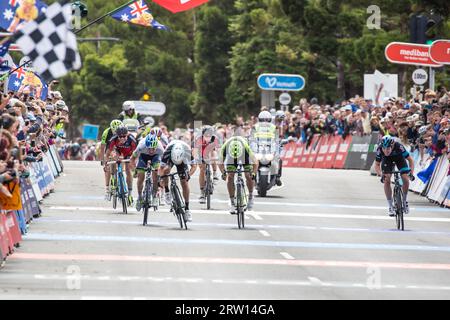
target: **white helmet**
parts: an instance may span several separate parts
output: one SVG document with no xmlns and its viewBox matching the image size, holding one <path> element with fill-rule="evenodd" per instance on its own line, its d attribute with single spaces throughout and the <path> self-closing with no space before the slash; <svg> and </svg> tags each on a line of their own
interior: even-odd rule
<svg viewBox="0 0 450 320">
<path fill-rule="evenodd" d="M 135 109 L 135 108 L 134 104 L 130 101 L 125 101 L 123 104 L 123 111 L 128 111 L 130 110 Z"/>
<path fill-rule="evenodd" d="M 277 119 L 281 119 L 281 120 L 285 119 L 285 114 L 282 110 L 278 110 L 278 112 L 277 110 L 275 116 Z"/>
<path fill-rule="evenodd" d="M 176 165 L 179 165 L 183 163 L 185 151 L 181 143 L 176 143 L 172 148 L 171 154 L 171 158 L 172 162 Z"/>
<path fill-rule="evenodd" d="M 259 123 L 260 122 L 271 122 L 272 120 L 272 116 L 270 112 L 266 111 L 262 111 L 258 116 Z"/>
</svg>

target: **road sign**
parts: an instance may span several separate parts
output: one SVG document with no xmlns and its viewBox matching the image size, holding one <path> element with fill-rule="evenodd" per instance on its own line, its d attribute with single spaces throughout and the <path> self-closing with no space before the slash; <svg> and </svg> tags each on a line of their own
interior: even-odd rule
<svg viewBox="0 0 450 320">
<path fill-rule="evenodd" d="M 430 57 L 434 62 L 442 64 L 450 64 L 450 40 L 438 40 L 433 42 L 429 49 Z"/>
<path fill-rule="evenodd" d="M 279 102 L 283 105 L 288 105 L 290 104 L 292 100 L 291 96 L 287 93 L 282 93 L 279 97 Z"/>
<path fill-rule="evenodd" d="M 412 78 L 415 84 L 420 85 L 421 85 L 425 84 L 428 80 L 428 75 L 425 69 L 417 69 L 413 72 L 412 77 Z"/>
<path fill-rule="evenodd" d="M 263 74 L 258 77 L 257 83 L 260 89 L 264 90 L 273 91 L 299 91 L 303 89 L 305 85 L 305 80 L 302 76 L 298 75 L 280 74 Z"/>
<path fill-rule="evenodd" d="M 386 59 L 392 63 L 401 64 L 414 65 L 418 65 L 434 67 L 441 67 L 442 65 L 435 62 L 431 60 L 429 53 L 429 45 L 396 42 L 392 42 L 386 46 L 385 55 Z"/>
<path fill-rule="evenodd" d="M 166 106 L 163 103 L 159 102 L 137 101 L 132 101 L 135 107 L 137 113 L 143 115 L 157 116 L 161 116 L 165 114 L 166 110 Z"/>
<path fill-rule="evenodd" d="M 97 140 L 99 131 L 99 126 L 95 125 L 86 124 L 84 125 L 83 126 L 83 133 L 82 138 L 88 140 Z"/>
</svg>

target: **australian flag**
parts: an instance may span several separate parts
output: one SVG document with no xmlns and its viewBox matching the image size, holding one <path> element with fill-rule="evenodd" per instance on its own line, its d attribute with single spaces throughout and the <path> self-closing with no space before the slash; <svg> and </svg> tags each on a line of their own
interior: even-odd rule
<svg viewBox="0 0 450 320">
<path fill-rule="evenodd" d="M 39 0 L 0 0 L 0 27 L 8 32 L 14 32 L 18 30 L 25 23 L 36 19 L 41 13 L 45 12 L 47 5 Z"/>
<path fill-rule="evenodd" d="M 44 100 L 47 98 L 48 88 L 47 84 L 43 81 L 41 77 L 35 73 L 29 70 L 26 70 L 22 67 L 9 74 L 8 85 L 8 91 L 12 91 L 21 93 L 25 91 L 25 90 L 29 90 L 31 96 L 35 97 L 39 99 Z"/>
<path fill-rule="evenodd" d="M 169 28 L 161 24 L 155 20 L 148 6 L 144 0 L 138 0 L 120 10 L 112 14 L 111 17 L 117 20 L 128 23 L 150 27 L 161 30 L 169 30 Z"/>
</svg>

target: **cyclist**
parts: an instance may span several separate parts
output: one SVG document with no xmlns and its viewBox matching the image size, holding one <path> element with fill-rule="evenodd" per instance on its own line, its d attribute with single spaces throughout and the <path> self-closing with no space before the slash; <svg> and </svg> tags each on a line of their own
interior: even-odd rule
<svg viewBox="0 0 450 320">
<path fill-rule="evenodd" d="M 206 183 L 206 164 L 205 159 L 208 163 L 212 162 L 213 171 L 213 175 L 217 178 L 217 165 L 215 161 L 211 161 L 216 154 L 216 150 L 220 147 L 219 139 L 214 130 L 213 126 L 204 126 L 201 132 L 201 136 L 199 136 L 195 139 L 194 144 L 193 153 L 195 161 L 195 164 L 200 166 L 199 183 L 200 189 L 200 193 L 199 202 L 202 204 L 206 203 L 205 187 Z"/>
<path fill-rule="evenodd" d="M 105 158 L 108 159 L 113 151 L 116 151 L 118 158 L 128 159 L 131 157 L 137 146 L 137 143 L 134 137 L 129 133 L 127 127 L 121 126 L 117 128 L 115 136 L 112 137 L 109 143 L 109 146 L 106 152 Z M 125 163 L 125 169 L 127 177 L 126 177 L 129 194 L 129 202 L 131 206 L 133 202 L 132 192 L 133 182 L 132 169 L 134 165 L 134 161 L 130 161 L 130 163 Z M 105 167 L 107 166 L 105 162 Z"/>
<path fill-rule="evenodd" d="M 405 213 L 409 214 L 409 207 L 407 199 L 409 187 L 409 177 L 413 176 L 414 161 L 409 153 L 401 143 L 395 141 L 393 137 L 387 135 L 383 137 L 377 149 L 376 156 L 375 170 L 379 176 L 383 176 L 381 180 L 384 184 L 384 189 L 387 201 L 389 206 L 388 213 L 391 217 L 395 216 L 395 212 L 393 206 L 391 182 L 391 174 L 388 172 L 392 172 L 396 166 L 402 174 L 404 199 L 405 203 Z"/>
<path fill-rule="evenodd" d="M 118 119 L 122 121 L 129 119 L 138 120 L 139 120 L 139 116 L 137 112 L 136 114 L 134 103 L 133 103 L 130 101 L 125 101 L 123 104 L 122 109 L 123 111 L 119 114 Z"/>
<path fill-rule="evenodd" d="M 275 141 L 279 140 L 277 136 L 277 126 L 272 123 L 272 116 L 270 112 L 266 111 L 262 111 L 258 116 L 258 123 L 255 124 L 252 137 L 256 145 L 258 140 Z M 276 183 L 278 187 L 282 185 L 281 179 L 282 169 L 282 160 L 278 156 L 279 167 L 278 174 L 276 178 Z M 282 113 L 284 118 L 284 113 L 282 112 L 277 111 L 276 115 L 280 118 L 281 114 Z M 276 150 L 276 155 L 280 154 L 281 150 Z"/>
<path fill-rule="evenodd" d="M 235 189 L 234 178 L 237 167 L 240 163 L 244 166 L 246 182 L 249 194 L 249 198 L 247 208 L 251 211 L 254 202 L 253 197 L 254 181 L 258 168 L 258 164 L 248 142 L 244 137 L 236 136 L 227 140 L 222 147 L 220 151 L 221 162 L 220 162 L 219 167 L 222 173 L 222 179 L 227 181 L 227 187 L 230 199 L 230 213 L 235 215 Z M 227 174 L 225 171 L 234 172 Z M 226 171 L 225 170 L 226 165 Z"/>
<path fill-rule="evenodd" d="M 173 140 L 167 147 L 163 154 L 160 172 L 160 176 L 166 175 L 170 173 L 172 167 L 175 166 L 180 177 L 184 200 L 185 200 L 185 209 L 187 221 L 191 223 L 192 217 L 189 207 L 189 197 L 190 193 L 189 184 L 190 177 L 195 169 L 192 167 L 190 171 L 188 166 L 191 162 L 191 149 L 189 145 L 180 140 Z M 169 191 L 168 178 L 162 179 L 162 185 L 165 190 L 165 200 L 167 205 L 171 205 L 171 195 Z"/>
<path fill-rule="evenodd" d="M 157 171 L 160 167 L 161 158 L 164 152 L 164 150 L 161 144 L 158 135 L 152 132 L 140 141 L 136 149 L 133 153 L 132 158 L 132 162 L 135 163 L 138 158 L 137 171 L 137 176 L 138 200 L 136 206 L 138 212 L 142 207 L 142 194 L 145 178 L 145 171 L 147 167 L 147 163 L 150 161 L 153 171 L 152 170 L 153 190 L 153 201 L 152 205 L 157 207 L 158 201 L 156 196 L 158 189 L 158 175 Z"/>
<path fill-rule="evenodd" d="M 123 125 L 121 121 L 116 119 L 111 121 L 110 126 L 103 131 L 100 149 L 99 154 L 99 159 L 101 160 L 101 164 L 104 168 L 106 189 L 105 196 L 105 200 L 109 200 L 109 184 L 111 177 L 111 173 L 109 169 L 105 164 L 108 159 L 105 160 L 105 152 L 109 147 L 109 143 L 111 139 L 115 134 L 117 129 Z"/>
</svg>

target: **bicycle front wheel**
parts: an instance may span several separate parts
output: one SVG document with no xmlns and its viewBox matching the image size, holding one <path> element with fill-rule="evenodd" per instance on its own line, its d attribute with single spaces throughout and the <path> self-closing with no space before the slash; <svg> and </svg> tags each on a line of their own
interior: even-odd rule
<svg viewBox="0 0 450 320">
<path fill-rule="evenodd" d="M 126 182 L 124 178 L 123 174 L 119 173 L 119 186 L 121 202 L 122 202 L 123 212 L 125 214 L 127 214 L 127 209 L 128 205 L 127 201 L 127 193 L 125 192 L 125 188 Z"/>
<path fill-rule="evenodd" d="M 144 190 L 143 201 L 143 206 L 142 206 L 144 213 L 144 217 L 143 224 L 144 226 L 147 225 L 149 208 L 151 203 L 152 203 L 152 185 L 146 182 L 146 185 Z"/>
<path fill-rule="evenodd" d="M 395 194 L 396 210 L 396 219 L 397 229 L 400 230 L 404 231 L 404 198 L 402 190 L 398 190 Z"/>
<path fill-rule="evenodd" d="M 174 209 L 178 219 L 180 226 L 181 229 L 187 229 L 187 227 L 185 219 L 185 213 L 183 200 L 182 200 L 180 191 L 179 191 L 178 187 L 174 187 L 172 191 L 174 204 Z"/>
<path fill-rule="evenodd" d="M 238 228 L 240 229 L 244 228 L 244 210 L 243 206 L 244 206 L 242 199 L 243 201 L 243 193 L 241 184 L 238 183 L 237 186 L 236 194 L 236 198 L 237 212 L 236 212 L 238 224 Z"/>
</svg>

